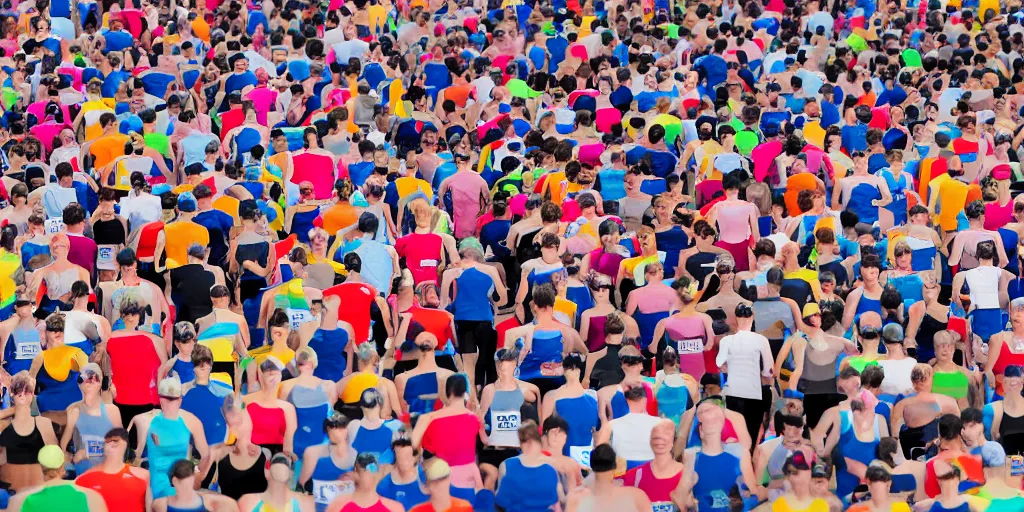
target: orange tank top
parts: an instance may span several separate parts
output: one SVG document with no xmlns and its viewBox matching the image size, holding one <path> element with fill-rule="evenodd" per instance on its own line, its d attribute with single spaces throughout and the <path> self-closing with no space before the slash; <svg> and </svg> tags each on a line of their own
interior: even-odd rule
<svg viewBox="0 0 1024 512">
<path fill-rule="evenodd" d="M 190 221 L 178 221 L 167 224 L 164 228 L 166 244 L 166 265 L 169 270 L 187 264 L 187 250 L 194 242 L 204 246 L 209 246 L 209 233 L 206 227 Z"/>
<path fill-rule="evenodd" d="M 79 477 L 75 482 L 79 486 L 92 489 L 101 495 L 105 502 L 108 510 L 123 512 L 145 512 L 146 496 L 148 488 L 147 482 L 131 473 L 130 467 L 126 464 L 120 472 L 110 474 L 100 470 L 88 472 Z"/>
</svg>

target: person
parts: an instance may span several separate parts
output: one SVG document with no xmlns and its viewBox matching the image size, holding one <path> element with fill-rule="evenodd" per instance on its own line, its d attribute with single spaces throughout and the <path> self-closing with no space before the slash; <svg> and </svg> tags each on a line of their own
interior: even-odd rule
<svg viewBox="0 0 1024 512">
<path fill-rule="evenodd" d="M 453 486 L 461 488 L 481 488 L 483 483 L 479 468 L 475 463 L 476 455 L 475 451 L 477 438 L 486 445 L 488 443 L 482 420 L 467 408 L 468 380 L 464 374 L 452 374 L 444 381 L 444 406 L 436 411 L 420 415 L 413 430 L 411 437 L 414 446 L 428 451 L 447 462 L 451 469 Z"/>
<path fill-rule="evenodd" d="M 271 456 L 270 451 L 253 444 L 251 438 L 253 427 L 252 422 L 242 406 L 242 401 L 233 393 L 225 397 L 221 410 L 225 422 L 230 429 L 235 439 L 231 446 L 220 442 L 214 446 L 212 456 L 215 461 L 213 470 L 216 471 L 217 485 L 223 495 L 233 500 L 237 500 L 246 494 L 264 492 L 267 488 L 267 481 L 264 469 Z"/>
<path fill-rule="evenodd" d="M 634 487 L 618 485 L 614 479 L 617 458 L 614 449 L 607 443 L 596 446 L 591 454 L 591 468 L 594 473 L 594 479 L 591 485 L 578 487 L 569 493 L 566 499 L 566 512 L 593 512 L 607 510 L 616 510 L 626 512 L 640 512 L 652 509 L 651 501 L 643 491 Z"/>
<path fill-rule="evenodd" d="M 1014 393 L 1017 388 L 1024 388 L 1024 378 L 1022 378 L 1020 367 L 1010 366 L 1003 371 L 1003 386 L 1007 393 L 1006 397 L 987 406 L 986 410 L 991 409 L 992 414 L 991 427 L 992 438 L 1000 443 L 1008 454 L 1020 455 L 1024 449 L 1024 443 L 1019 435 L 1021 431 L 1017 426 L 1024 416 L 1021 406 L 1024 405 L 1024 397 L 1018 398 Z"/>
<path fill-rule="evenodd" d="M 543 395 L 541 411 L 541 421 L 545 422 L 552 417 L 564 418 L 568 424 L 566 432 L 567 439 L 562 453 L 585 466 L 589 465 L 589 457 L 594 445 L 594 435 L 600 423 L 599 409 L 597 399 L 586 393 L 580 380 L 585 366 L 585 360 L 581 354 L 570 353 L 562 359 L 562 368 L 566 381 L 564 385 Z"/>
<path fill-rule="evenodd" d="M 233 500 L 221 495 L 195 490 L 196 469 L 191 461 L 183 459 L 175 462 L 169 469 L 169 478 L 174 490 L 173 494 L 152 500 L 152 510 L 160 512 L 174 512 L 198 510 L 208 510 L 212 512 L 229 511 L 235 506 Z"/>
<path fill-rule="evenodd" d="M 1001 445 L 997 443 L 985 443 L 989 445 L 982 449 L 982 459 L 986 484 L 978 491 L 977 496 L 989 501 L 989 508 L 996 507 L 1008 507 L 1019 506 L 1024 500 L 1024 494 L 1016 484 L 1024 472 L 1022 465 L 1024 459 L 1019 455 L 1007 456 Z"/>
<path fill-rule="evenodd" d="M 678 495 L 674 492 L 679 485 L 684 469 L 683 464 L 673 459 L 672 454 L 675 438 L 675 424 L 668 420 L 662 419 L 652 428 L 649 442 L 654 458 L 649 462 L 628 470 L 621 478 L 624 487 L 634 487 L 643 491 L 646 496 L 651 500 L 652 506 L 657 510 L 679 506 L 676 502 Z"/>
<path fill-rule="evenodd" d="M 44 338 L 45 324 L 33 315 L 32 306 L 33 302 L 22 298 L 16 298 L 13 304 L 14 314 L 0 323 L 0 356 L 2 360 L 1 368 L 5 379 L 22 371 L 29 369 L 36 354 L 42 350 L 41 340 Z"/>
<path fill-rule="evenodd" d="M 755 481 L 749 452 L 744 450 L 737 455 L 726 451 L 721 440 L 721 434 L 725 424 L 724 408 L 720 404 L 720 398 L 704 399 L 696 408 L 696 414 L 700 424 L 698 429 L 701 441 L 700 450 L 685 453 L 683 463 L 686 468 L 680 485 L 683 496 L 682 505 L 687 507 L 696 506 L 701 512 L 727 510 L 731 489 L 741 477 L 751 493 L 761 498 L 766 497 L 767 491 Z"/>
<path fill-rule="evenodd" d="M 270 450 L 274 454 L 284 452 L 294 459 L 294 438 L 298 428 L 296 407 L 288 401 L 278 398 L 278 390 L 282 380 L 283 364 L 273 356 L 269 356 L 256 368 L 258 375 L 259 389 L 243 396 L 244 406 L 254 425 L 253 436 L 254 443 Z"/>
<path fill-rule="evenodd" d="M 648 414 L 647 407 L 647 389 L 639 383 L 623 385 L 623 395 L 625 399 L 628 412 L 622 416 L 605 422 L 595 437 L 595 441 L 599 444 L 610 442 L 620 456 L 624 458 L 627 470 L 654 459 L 654 454 L 649 445 L 650 432 L 661 418 Z"/>
<path fill-rule="evenodd" d="M 744 415 L 748 431 L 752 440 L 756 442 L 763 419 L 770 405 L 770 391 L 762 387 L 762 379 L 771 379 L 774 364 L 771 355 L 771 348 L 766 337 L 752 331 L 754 311 L 749 305 L 741 304 L 736 307 L 735 313 L 738 329 L 736 333 L 725 337 L 721 340 L 716 362 L 722 372 L 731 374 L 732 378 L 727 381 L 725 388 L 726 403 L 729 408 Z M 753 377 L 758 374 L 761 378 Z"/>
<path fill-rule="evenodd" d="M 36 381 L 26 370 L 16 374 L 11 378 L 9 390 L 13 405 L 13 414 L 10 422 L 0 433 L 0 445 L 3 449 L 7 462 L 0 469 L 0 477 L 11 485 L 11 489 L 18 492 L 43 484 L 44 480 L 44 472 L 38 457 L 40 450 L 47 445 L 55 445 L 57 440 L 52 422 L 48 418 L 40 416 L 32 416 L 31 409 L 35 397 Z M 63 451 L 60 458 L 63 462 Z"/>
<path fill-rule="evenodd" d="M 337 382 L 337 394 L 339 402 L 335 406 L 352 419 L 358 419 L 362 413 L 360 403 L 364 392 L 368 389 L 377 389 L 382 398 L 379 409 L 380 418 L 390 418 L 401 411 L 401 404 L 395 382 L 389 379 L 383 378 L 378 374 L 381 359 L 375 347 L 367 343 L 363 343 L 356 348 L 356 371 L 350 373 Z"/>
<path fill-rule="evenodd" d="M 512 435 L 528 420 L 537 421 L 539 412 L 542 407 L 540 391 L 536 386 L 516 379 L 514 373 L 519 356 L 518 350 L 502 348 L 495 353 L 494 357 L 498 379 L 494 382 L 486 385 L 481 394 L 478 415 L 485 425 L 488 436 L 488 445 L 478 456 L 486 488 L 493 488 L 501 463 L 517 454 L 520 448 L 520 440 Z"/>
<path fill-rule="evenodd" d="M 886 468 L 879 465 L 872 465 L 866 469 L 865 477 L 870 497 L 868 501 L 851 506 L 848 510 L 856 512 L 888 511 L 897 512 L 910 512 L 910 507 L 906 502 L 893 499 L 890 493 L 893 477 Z"/>
<path fill-rule="evenodd" d="M 102 512 L 109 510 L 102 496 L 93 489 L 83 487 L 62 478 L 65 472 L 63 451 L 53 443 L 40 449 L 37 455 L 38 464 L 43 468 L 45 480 L 38 486 L 22 490 L 8 502 L 8 509 L 29 512 L 51 510 L 56 507 L 73 512 L 97 511 Z"/>
<path fill-rule="evenodd" d="M 137 430 L 135 453 L 141 453 L 145 448 L 150 471 L 150 489 L 154 500 L 174 495 L 176 488 L 170 480 L 170 471 L 177 461 L 187 458 L 193 447 L 201 455 L 201 462 L 198 469 L 198 476 L 203 479 L 212 464 L 202 424 L 194 415 L 181 409 L 182 398 L 181 383 L 174 375 L 160 381 L 157 389 L 160 402 L 159 409 L 135 417 L 131 422 Z"/>
<path fill-rule="evenodd" d="M 151 498 L 149 492 L 149 470 L 133 466 L 125 462 L 129 446 L 129 432 L 123 428 L 115 427 L 102 436 L 102 459 L 100 463 L 79 474 L 75 480 L 76 485 L 94 490 L 101 495 L 109 510 L 123 510 L 129 512 L 142 512 L 149 509 Z"/>
<path fill-rule="evenodd" d="M 756 508 L 755 511 L 768 511 L 777 512 L 799 510 L 810 512 L 824 512 L 828 510 L 828 502 L 822 498 L 813 496 L 811 491 L 812 469 L 809 463 L 807 454 L 801 451 L 797 451 L 785 459 L 782 469 L 790 490 L 777 498 Z"/>
<path fill-rule="evenodd" d="M 327 439 L 326 444 L 313 445 L 306 449 L 302 457 L 302 469 L 298 479 L 298 484 L 311 492 L 318 512 L 325 510 L 336 498 L 353 492 L 353 482 L 343 477 L 353 470 L 355 459 L 358 453 L 349 443 L 349 419 L 338 413 L 334 413 L 322 422 L 322 431 Z"/>
<path fill-rule="evenodd" d="M 914 396 L 897 403 L 892 412 L 892 432 L 898 432 L 905 458 L 913 459 L 914 449 L 924 448 L 927 443 L 935 438 L 935 422 L 943 414 L 951 414 L 959 416 L 960 410 L 956 401 L 948 396 L 934 393 L 933 370 L 929 365 L 917 364 L 912 371 L 911 379 L 915 392 Z"/>
<path fill-rule="evenodd" d="M 542 452 L 541 434 L 536 423 L 527 420 L 518 429 L 518 440 L 523 454 L 504 460 L 498 469 L 498 491 L 495 502 L 499 506 L 507 510 L 540 511 L 548 510 L 559 503 L 564 496 L 565 492 L 559 480 L 557 472 Z"/>
<path fill-rule="evenodd" d="M 313 374 L 318 363 L 318 354 L 308 346 L 298 349 L 294 361 L 294 377 L 281 383 L 278 393 L 293 406 L 295 413 L 295 433 L 293 439 L 294 453 L 298 456 L 305 453 L 308 447 L 324 443 L 324 437 L 317 429 L 332 411 L 337 400 L 337 384 L 318 378 Z"/>
<path fill-rule="evenodd" d="M 659 340 L 658 347 L 662 347 L 661 338 L 666 337 L 665 345 L 672 346 L 679 356 L 681 371 L 699 381 L 706 371 L 703 352 L 708 349 L 715 338 L 712 319 L 708 314 L 696 312 L 696 307 L 699 298 L 698 291 L 699 283 L 684 276 L 676 280 L 676 293 L 682 308 L 667 318 L 660 320 L 654 328 L 652 339 Z"/>
<path fill-rule="evenodd" d="M 111 386 L 115 404 L 120 411 L 121 417 L 130 419 L 153 409 L 159 402 L 156 383 L 160 366 L 167 362 L 168 358 L 164 340 L 158 336 L 138 329 L 144 324 L 145 314 L 144 307 L 139 303 L 126 299 L 118 307 L 124 328 L 113 333 L 107 343 L 106 351 L 109 357 L 111 369 Z"/>
<path fill-rule="evenodd" d="M 542 394 L 559 387 L 565 380 L 558 365 L 565 353 L 575 351 L 586 354 L 586 348 L 577 331 L 554 318 L 554 310 L 556 294 L 553 286 L 549 282 L 536 286 L 533 292 L 533 308 L 537 322 L 506 331 L 504 343 L 505 348 L 516 348 L 521 338 L 520 359 L 520 379 L 535 385 L 540 389 Z M 526 282 L 522 286 L 530 286 Z"/>
<path fill-rule="evenodd" d="M 71 405 L 67 411 L 67 422 L 60 441 L 61 448 L 68 449 L 70 442 L 74 441 L 74 454 L 71 459 L 75 466 L 76 475 L 81 475 L 90 468 L 101 463 L 104 458 L 104 437 L 111 429 L 123 427 L 119 408 L 113 404 L 106 404 L 100 399 L 103 374 L 97 363 L 88 363 L 81 371 L 79 379 L 83 397 L 82 401 Z"/>
<path fill-rule="evenodd" d="M 60 425 L 66 424 L 66 410 L 71 404 L 80 400 L 82 395 L 76 381 L 80 374 L 80 370 L 87 364 L 88 358 L 80 348 L 64 345 L 65 320 L 63 314 L 58 312 L 46 316 L 45 329 L 45 349 L 36 354 L 28 371 L 30 376 L 41 383 L 36 401 L 36 405 L 40 413 Z"/>
<path fill-rule="evenodd" d="M 976 496 L 965 495 L 959 492 L 959 486 L 963 477 L 961 468 L 943 460 L 938 460 L 933 464 L 940 491 L 938 495 L 934 498 L 920 502 L 914 507 L 934 512 L 943 512 L 957 510 L 963 510 L 971 512 L 979 512 L 987 509 L 988 505 L 984 500 Z"/>
</svg>

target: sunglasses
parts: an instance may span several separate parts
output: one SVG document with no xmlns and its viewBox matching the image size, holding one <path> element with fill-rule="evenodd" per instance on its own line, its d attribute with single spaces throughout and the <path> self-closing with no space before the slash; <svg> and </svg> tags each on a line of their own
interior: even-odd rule
<svg viewBox="0 0 1024 512">
<path fill-rule="evenodd" d="M 180 400 L 181 398 L 180 396 L 174 397 L 164 395 L 160 395 L 158 396 L 162 399 L 165 399 L 171 401 Z"/>
<path fill-rule="evenodd" d="M 867 339 L 874 339 L 879 337 L 880 331 L 873 327 L 869 327 L 860 330 L 860 337 Z"/>
<path fill-rule="evenodd" d="M 644 360 L 643 356 L 638 356 L 626 355 L 619 357 L 620 363 L 624 365 L 631 366 L 639 365 L 643 364 Z"/>
<path fill-rule="evenodd" d="M 593 291 L 607 290 L 610 291 L 614 290 L 614 285 L 608 284 L 601 284 L 597 285 L 593 285 L 589 287 Z"/>
<path fill-rule="evenodd" d="M 79 375 L 77 378 L 77 382 L 79 385 L 83 384 L 87 382 L 100 382 L 101 378 L 97 375 L 93 374 L 89 374 L 88 376 Z"/>
</svg>

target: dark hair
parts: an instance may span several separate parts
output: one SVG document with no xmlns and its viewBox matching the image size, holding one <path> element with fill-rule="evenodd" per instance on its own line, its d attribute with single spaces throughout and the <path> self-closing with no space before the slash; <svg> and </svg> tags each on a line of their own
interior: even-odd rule
<svg viewBox="0 0 1024 512">
<path fill-rule="evenodd" d="M 872 365 L 866 367 L 860 375 L 862 387 L 876 389 L 880 387 L 884 378 L 884 369 L 880 366 Z"/>
<path fill-rule="evenodd" d="M 372 212 L 363 212 L 358 219 L 358 230 L 363 233 L 372 234 L 376 233 L 379 227 L 379 220 Z"/>
<path fill-rule="evenodd" d="M 276 308 L 267 320 L 267 330 L 274 328 L 286 327 L 290 329 L 291 323 L 289 315 L 281 308 Z"/>
<path fill-rule="evenodd" d="M 344 266 L 351 272 L 361 272 L 361 259 L 359 255 L 354 252 L 350 252 L 344 256 L 343 261 Z"/>
<path fill-rule="evenodd" d="M 74 201 L 64 208 L 62 219 L 65 225 L 76 225 L 85 221 L 86 217 L 86 212 L 82 205 Z"/>
<path fill-rule="evenodd" d="M 537 308 L 552 308 L 555 304 L 556 296 L 556 292 L 553 285 L 549 283 L 544 283 L 534 287 L 532 295 L 534 304 Z"/>
<path fill-rule="evenodd" d="M 195 475 L 195 465 L 190 460 L 182 459 L 175 462 L 168 471 L 169 478 L 172 480 L 176 479 L 181 480 Z"/>
<path fill-rule="evenodd" d="M 952 414 L 943 414 L 938 421 L 939 439 L 949 441 L 958 438 L 961 434 L 963 423 L 960 417 Z"/>
<path fill-rule="evenodd" d="M 445 392 L 447 397 L 452 398 L 465 396 L 468 392 L 468 381 L 466 376 L 461 374 L 454 374 L 449 376 L 445 384 Z"/>
</svg>

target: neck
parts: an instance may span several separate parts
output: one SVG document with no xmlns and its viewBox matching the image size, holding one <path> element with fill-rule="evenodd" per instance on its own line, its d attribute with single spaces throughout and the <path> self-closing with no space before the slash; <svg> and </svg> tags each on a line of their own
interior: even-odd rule
<svg viewBox="0 0 1024 512">
<path fill-rule="evenodd" d="M 608 491 L 615 487 L 614 478 L 614 472 L 608 471 L 609 472 L 595 473 L 595 491 Z"/>
<path fill-rule="evenodd" d="M 123 460 L 123 456 L 121 457 L 105 457 L 103 461 L 102 468 L 104 471 L 110 473 L 120 471 L 123 467 L 124 469 L 125 463 L 121 461 Z"/>
<path fill-rule="evenodd" d="M 268 485 L 266 493 L 271 499 L 272 501 L 281 502 L 285 501 L 289 495 L 289 491 L 287 483 L 278 482 L 271 478 L 268 481 Z"/>
<path fill-rule="evenodd" d="M 450 494 L 446 493 L 443 495 L 439 493 L 431 494 L 430 501 L 431 504 L 435 510 L 447 510 L 450 508 L 451 498 Z"/>
<path fill-rule="evenodd" d="M 83 401 L 87 408 L 91 409 L 98 405 L 103 407 L 103 402 L 98 394 L 87 394 L 83 396 Z"/>
<path fill-rule="evenodd" d="M 671 451 L 661 453 L 655 453 L 655 458 L 651 462 L 652 468 L 657 469 L 666 469 L 675 464 L 676 462 L 673 457 Z"/>
</svg>

